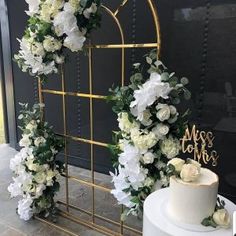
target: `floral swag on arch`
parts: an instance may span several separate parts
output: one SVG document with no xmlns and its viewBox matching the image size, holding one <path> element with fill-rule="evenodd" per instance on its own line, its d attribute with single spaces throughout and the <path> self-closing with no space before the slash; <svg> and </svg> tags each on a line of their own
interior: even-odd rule
<svg viewBox="0 0 236 236">
<path fill-rule="evenodd" d="M 21 219 L 28 220 L 34 215 L 41 215 L 45 217 L 53 217 L 55 213 L 54 195 L 59 189 L 60 185 L 58 179 L 64 168 L 61 162 L 56 161 L 56 155 L 63 149 L 64 145 L 62 139 L 56 137 L 52 130 L 52 127 L 46 122 L 41 121 L 42 112 L 41 114 L 42 104 L 38 104 L 34 105 L 32 110 L 29 109 L 27 104 L 22 104 L 22 109 L 19 118 L 21 122 L 20 129 L 23 131 L 22 138 L 18 144 L 23 148 L 10 161 L 10 168 L 14 173 L 13 182 L 9 185 L 8 190 L 11 194 L 11 197 L 15 197 L 20 196 L 21 198 L 18 202 L 17 212 Z"/>
<path fill-rule="evenodd" d="M 14 58 L 23 72 L 27 72 L 34 76 L 38 76 L 44 79 L 46 75 L 57 73 L 59 65 L 63 64 L 65 59 L 63 51 L 66 48 L 73 52 L 77 52 L 83 50 L 84 42 L 88 38 L 91 31 L 99 27 L 101 19 L 100 10 L 100 0 L 26 0 L 29 6 L 29 10 L 25 12 L 30 16 L 26 30 L 22 40 L 17 39 L 20 43 L 20 50 L 18 54 L 16 54 Z"/>
<path fill-rule="evenodd" d="M 183 114 L 179 113 L 176 107 L 180 102 L 182 95 L 187 99 L 191 98 L 191 94 L 184 85 L 188 84 L 188 79 L 183 77 L 179 80 L 174 73 L 169 73 L 167 69 L 162 62 L 158 60 L 156 50 L 152 50 L 150 54 L 146 56 L 147 65 L 143 66 L 139 63 L 134 64 L 134 73 L 130 79 L 131 83 L 127 86 L 111 89 L 111 95 L 107 98 L 113 105 L 113 111 L 118 114 L 118 119 L 120 131 L 114 133 L 114 145 L 109 145 L 113 155 L 113 162 L 115 169 L 115 174 L 111 173 L 113 178 L 114 188 L 112 192 L 119 204 L 122 204 L 127 207 L 123 217 L 130 214 L 137 215 L 141 215 L 144 201 L 147 196 L 154 190 L 168 185 L 167 162 L 178 155 L 180 151 L 180 138 L 182 138 L 186 128 L 188 111 Z M 141 72 L 148 66 L 148 73 Z"/>
</svg>

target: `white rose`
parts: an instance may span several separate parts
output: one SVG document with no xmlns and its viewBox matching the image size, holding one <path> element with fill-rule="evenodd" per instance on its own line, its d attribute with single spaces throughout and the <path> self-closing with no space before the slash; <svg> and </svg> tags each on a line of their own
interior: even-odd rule
<svg viewBox="0 0 236 236">
<path fill-rule="evenodd" d="M 40 172 L 36 173 L 36 175 L 34 177 L 34 179 L 37 183 L 42 184 L 46 182 L 46 177 L 47 177 L 45 173 L 46 172 Z"/>
<path fill-rule="evenodd" d="M 188 163 L 191 164 L 195 165 L 198 169 L 200 173 L 201 166 L 202 165 L 198 162 L 192 159 L 188 159 Z"/>
<path fill-rule="evenodd" d="M 46 139 L 43 137 L 37 137 L 34 142 L 35 146 L 38 147 L 46 142 Z"/>
<path fill-rule="evenodd" d="M 38 198 L 43 195 L 43 191 L 47 188 L 46 187 L 44 184 L 41 184 L 37 185 L 35 192 L 35 197 Z"/>
<path fill-rule="evenodd" d="M 29 170 L 37 172 L 40 168 L 39 164 L 33 162 L 35 161 L 32 159 L 30 159 L 25 162 L 25 163 Z"/>
<path fill-rule="evenodd" d="M 181 148 L 180 143 L 178 139 L 174 139 L 174 138 L 170 136 L 169 138 L 165 138 L 162 140 L 160 145 L 161 151 L 168 159 L 171 159 L 177 156 L 178 155 Z"/>
<path fill-rule="evenodd" d="M 169 126 L 167 125 L 165 125 L 161 123 L 159 124 L 157 124 L 152 130 L 153 134 L 154 132 L 155 134 L 156 135 L 158 139 L 163 139 L 165 135 L 166 136 L 167 135 L 169 131 Z"/>
<path fill-rule="evenodd" d="M 163 104 L 159 103 L 156 107 L 157 112 L 156 115 L 159 120 L 163 122 L 164 121 L 169 119 L 171 115 L 170 107 L 166 104 Z"/>
<path fill-rule="evenodd" d="M 62 46 L 62 43 L 58 40 L 55 38 L 51 36 L 46 36 L 43 42 L 43 46 L 46 51 L 50 52 L 54 52 L 60 50 Z"/>
<path fill-rule="evenodd" d="M 37 122 L 35 120 L 31 120 L 26 126 L 26 129 L 30 131 L 31 132 L 35 130 L 36 128 L 37 130 Z"/>
<path fill-rule="evenodd" d="M 154 162 L 155 156 L 152 152 L 148 152 L 144 154 L 143 159 L 144 164 L 152 164 Z"/>
<path fill-rule="evenodd" d="M 146 109 L 143 113 L 143 116 L 141 122 L 143 125 L 148 126 L 152 124 L 152 120 L 149 118 L 152 116 L 148 108 L 147 111 Z"/>
<path fill-rule="evenodd" d="M 192 182 L 196 180 L 200 176 L 200 172 L 198 168 L 198 167 L 194 166 L 196 165 L 190 164 L 184 164 L 180 173 L 180 176 L 183 181 L 188 182 Z"/>
<path fill-rule="evenodd" d="M 171 164 L 172 165 L 175 167 L 175 171 L 180 173 L 184 164 L 185 164 L 185 161 L 179 158 L 174 158 L 168 162 L 167 165 Z"/>
<path fill-rule="evenodd" d="M 213 219 L 216 224 L 222 227 L 227 228 L 230 226 L 230 220 L 231 222 L 230 217 L 228 211 L 225 209 L 220 209 L 216 211 L 213 215 Z"/>
<path fill-rule="evenodd" d="M 22 138 L 19 142 L 19 146 L 22 147 L 29 147 L 31 145 L 31 141 L 29 137 L 30 135 L 23 134 L 22 137 Z"/>
<path fill-rule="evenodd" d="M 173 105 L 171 105 L 169 106 L 171 114 L 171 115 L 175 115 L 177 112 L 176 106 L 175 108 Z"/>
</svg>

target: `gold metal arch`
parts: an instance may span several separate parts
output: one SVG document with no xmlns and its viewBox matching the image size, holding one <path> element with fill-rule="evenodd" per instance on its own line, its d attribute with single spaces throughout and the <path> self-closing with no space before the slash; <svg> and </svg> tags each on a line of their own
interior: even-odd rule
<svg viewBox="0 0 236 236">
<path fill-rule="evenodd" d="M 75 176 L 70 175 L 68 169 L 68 150 L 67 144 L 66 143 L 64 152 L 65 160 L 65 172 L 63 176 L 65 177 L 65 201 L 58 201 L 59 205 L 64 206 L 66 210 L 60 210 L 59 215 L 70 221 L 90 228 L 106 235 L 124 235 L 124 230 L 131 232 L 137 235 L 141 235 L 140 231 L 125 224 L 121 221 L 115 221 L 95 213 L 95 189 L 107 192 L 112 190 L 108 188 L 95 183 L 94 158 L 94 146 L 98 146 L 106 148 L 109 144 L 94 140 L 94 118 L 93 113 L 94 111 L 93 106 L 94 100 L 105 100 L 107 95 L 101 95 L 93 94 L 93 50 L 117 49 L 121 49 L 121 85 L 125 85 L 125 49 L 132 48 L 156 48 L 159 57 L 161 46 L 161 41 L 160 26 L 156 7 L 153 0 L 141 0 L 146 1 L 152 14 L 156 37 L 156 42 L 146 43 L 133 43 L 129 44 L 125 43 L 125 38 L 123 30 L 119 20 L 118 16 L 123 7 L 130 1 L 128 0 L 122 0 L 122 1 L 118 8 L 114 11 L 103 5 L 102 8 L 112 19 L 118 28 L 120 36 L 120 44 L 91 44 L 85 45 L 88 49 L 89 79 L 88 77 L 89 85 L 89 93 L 73 92 L 66 90 L 64 69 L 61 67 L 61 90 L 44 89 L 39 79 L 38 82 L 39 101 L 43 104 L 43 95 L 45 94 L 58 95 L 62 97 L 63 123 L 63 133 L 57 135 L 63 136 L 65 140 L 72 140 L 78 142 L 86 143 L 90 145 L 91 175 L 91 181 L 86 181 Z M 90 135 L 89 139 L 81 137 L 69 135 L 67 131 L 67 114 L 66 97 L 69 96 L 89 99 Z M 69 180 L 73 181 L 91 188 L 92 190 L 92 210 L 89 211 L 71 204 L 69 200 Z M 37 219 L 71 235 L 78 236 L 78 235 L 69 229 L 37 217 Z M 119 232 L 115 232 L 108 228 L 102 226 L 96 223 L 94 219 L 98 219 L 120 228 Z M 91 221 L 87 221 L 74 215 L 70 210 L 74 209 L 91 217 Z M 121 214 L 123 211 L 123 207 L 121 207 Z"/>
</svg>

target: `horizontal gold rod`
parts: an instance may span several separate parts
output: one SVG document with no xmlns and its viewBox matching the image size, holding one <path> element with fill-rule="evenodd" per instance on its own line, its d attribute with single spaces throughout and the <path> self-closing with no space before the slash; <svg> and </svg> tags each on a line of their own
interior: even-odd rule
<svg viewBox="0 0 236 236">
<path fill-rule="evenodd" d="M 64 174 L 61 175 L 64 177 L 80 183 L 86 185 L 90 187 L 93 187 L 102 191 L 109 192 L 110 194 L 111 189 L 108 188 L 103 186 L 92 183 L 93 182 L 86 181 L 74 176 L 67 176 Z"/>
<path fill-rule="evenodd" d="M 90 222 L 82 220 L 80 218 L 73 215 L 68 212 L 67 212 L 60 210 L 59 211 L 59 215 L 65 218 L 74 222 L 82 225 L 86 227 L 88 227 L 96 231 L 104 234 L 108 236 L 121 235 L 119 234 L 114 234 L 114 232 L 113 231 L 106 228 L 95 223 Z"/>
<path fill-rule="evenodd" d="M 117 222 L 110 219 L 106 217 L 96 214 L 94 216 L 99 219 L 103 220 L 109 223 L 113 224 L 117 226 L 120 226 L 120 222 Z M 73 208 L 72 209 L 80 211 L 89 215 L 92 215 L 92 212 L 89 211 L 76 206 L 71 204 L 68 204 L 69 208 Z M 142 233 L 142 232 L 129 226 L 125 225 L 123 225 L 124 228 L 128 230 L 141 235 Z M 62 201 L 57 201 L 57 203 L 62 205 L 66 206 L 66 203 Z"/>
<path fill-rule="evenodd" d="M 63 137 L 74 140 L 74 141 L 85 142 L 83 143 L 93 144 L 98 146 L 102 146 L 107 148 L 109 144 L 105 143 L 92 140 L 82 138 L 74 136 L 61 134 L 59 133 L 57 133 L 57 135 Z"/>
<path fill-rule="evenodd" d="M 78 234 L 76 234 L 65 228 L 49 221 L 36 216 L 34 218 L 41 222 L 46 224 L 50 226 L 51 227 L 53 227 L 68 234 L 72 236 L 81 236 Z"/>
<path fill-rule="evenodd" d="M 156 43 L 140 43 L 138 44 L 115 44 L 99 45 L 88 45 L 84 46 L 87 48 L 102 49 L 114 49 L 131 48 L 154 48 L 159 47 L 158 45 L 160 44 Z"/>
<path fill-rule="evenodd" d="M 88 94 L 84 93 L 68 92 L 59 91 L 57 90 L 43 89 L 42 91 L 43 93 L 47 93 L 56 95 L 69 96 L 74 96 L 86 98 L 101 99 L 105 99 L 108 97 L 106 96 L 100 95 Z"/>
</svg>

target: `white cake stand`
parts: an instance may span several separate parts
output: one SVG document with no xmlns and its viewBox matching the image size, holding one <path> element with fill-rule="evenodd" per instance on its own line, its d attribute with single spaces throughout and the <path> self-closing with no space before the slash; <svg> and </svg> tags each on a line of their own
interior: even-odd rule
<svg viewBox="0 0 236 236">
<path fill-rule="evenodd" d="M 197 226 L 185 224 L 180 224 L 176 222 L 169 218 L 167 209 L 167 205 L 169 192 L 169 188 L 165 188 L 157 191 L 149 195 L 145 201 L 144 206 L 143 229 L 143 236 L 203 236 L 232 236 L 232 226 L 228 229 L 217 228 L 215 229 L 211 227 Z M 234 211 L 236 211 L 236 205 L 224 197 L 220 196 L 221 199 L 225 201 L 226 205 L 226 208 L 231 216 L 232 217 Z"/>
</svg>

